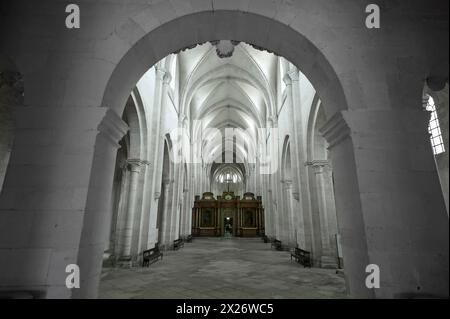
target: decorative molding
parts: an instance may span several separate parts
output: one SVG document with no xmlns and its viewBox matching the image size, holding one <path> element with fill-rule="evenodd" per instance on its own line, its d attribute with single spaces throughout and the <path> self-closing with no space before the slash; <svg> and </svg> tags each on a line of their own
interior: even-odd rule
<svg viewBox="0 0 450 319">
<path fill-rule="evenodd" d="M 97 129 L 101 135 L 102 135 L 107 139 L 117 148 L 121 147 L 120 146 L 119 142 L 128 131 L 129 127 L 117 114 L 117 113 L 110 109 L 108 109 L 100 124 L 98 125 Z"/>
<path fill-rule="evenodd" d="M 165 187 L 171 185 L 169 184 L 174 183 L 174 179 L 164 178 L 162 182 Z"/>
<path fill-rule="evenodd" d="M 168 72 L 164 72 L 166 73 L 162 76 L 162 80 L 165 85 L 169 85 L 172 79 L 172 75 Z"/>
<path fill-rule="evenodd" d="M 181 126 L 183 126 L 185 121 L 188 119 L 186 114 L 182 113 L 180 113 L 178 119 L 179 126 L 183 127 Z"/>
<path fill-rule="evenodd" d="M 164 68 L 160 66 L 156 65 L 155 68 L 156 79 L 163 81 L 165 74 L 169 72 Z"/>
<path fill-rule="evenodd" d="M 273 116 L 269 116 L 268 119 L 269 123 L 272 128 L 276 128 L 278 125 L 278 116 L 274 115 Z"/>
<path fill-rule="evenodd" d="M 323 127 L 318 130 L 324 137 L 327 141 L 329 145 L 329 150 L 335 146 L 350 136 L 351 131 L 347 123 L 342 114 L 342 112 L 338 112 L 331 117 Z"/>
<path fill-rule="evenodd" d="M 181 52 L 185 52 L 184 51 L 192 49 L 200 45 L 202 45 L 207 42 L 204 42 L 196 44 L 188 46 L 187 46 L 178 50 L 174 52 L 173 53 L 173 54 L 177 54 Z"/>
<path fill-rule="evenodd" d="M 160 198 L 161 194 L 161 192 L 155 192 L 154 195 L 154 199 L 157 200 Z"/>
<path fill-rule="evenodd" d="M 276 55 L 274 56 L 279 56 L 278 54 L 273 51 L 267 49 L 253 44 L 247 43 L 255 49 L 259 51 L 267 52 Z"/>
<path fill-rule="evenodd" d="M 291 189 L 292 187 L 292 182 L 293 184 L 292 180 L 286 179 L 282 180 L 281 181 L 281 182 L 284 186 L 285 189 Z"/>
<path fill-rule="evenodd" d="M 287 86 L 292 85 L 292 82 L 298 82 L 299 80 L 299 71 L 296 69 L 289 71 L 284 75 L 283 80 L 286 85 Z"/>
<path fill-rule="evenodd" d="M 151 164 L 148 161 L 139 159 L 127 159 L 126 162 L 127 165 L 130 170 L 131 171 L 136 172 L 140 172 L 142 166 Z"/>
<path fill-rule="evenodd" d="M 330 166 L 330 162 L 327 160 L 313 160 L 305 163 L 305 166 L 309 166 L 320 167 Z"/>
<path fill-rule="evenodd" d="M 214 40 L 209 42 L 216 47 L 216 53 L 219 58 L 228 58 L 232 56 L 234 52 L 235 46 L 239 44 L 240 42 L 241 41 L 229 40 Z"/>
</svg>

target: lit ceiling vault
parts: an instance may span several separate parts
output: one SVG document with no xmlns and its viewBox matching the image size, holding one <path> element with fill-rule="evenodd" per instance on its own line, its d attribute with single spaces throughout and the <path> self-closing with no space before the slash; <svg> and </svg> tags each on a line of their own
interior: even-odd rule
<svg viewBox="0 0 450 319">
<path fill-rule="evenodd" d="M 267 51 L 242 42 L 227 40 L 219 40 L 205 43 L 181 50 L 167 57 L 171 61 L 164 66 L 169 66 L 172 79 L 171 84 L 177 93 L 177 112 L 191 142 L 196 145 L 195 155 L 200 158 L 211 181 L 223 165 L 212 165 L 219 163 L 239 163 L 243 167 L 239 167 L 244 185 L 246 174 L 259 156 L 264 153 L 265 141 L 269 133 L 259 129 L 271 127 L 271 120 L 276 118 L 285 96 L 278 94 L 286 87 L 282 77 L 293 66 L 285 59 Z"/>
<path fill-rule="evenodd" d="M 257 147 L 257 129 L 265 127 L 268 116 L 276 112 L 273 98 L 276 86 L 278 57 L 273 54 L 255 49 L 248 44 L 229 41 L 217 41 L 210 43 L 206 43 L 182 52 L 178 55 L 180 72 L 180 82 L 184 85 L 181 89 L 181 105 L 185 108 L 181 111 L 188 116 L 193 140 L 202 142 L 202 159 L 207 164 L 228 162 L 242 163 L 247 167 L 249 157 L 255 154 Z M 235 139 L 233 144 L 233 135 L 224 133 L 226 128 L 234 129 Z M 237 139 L 245 143 L 235 143 Z M 211 172 L 212 177 L 216 172 Z"/>
</svg>

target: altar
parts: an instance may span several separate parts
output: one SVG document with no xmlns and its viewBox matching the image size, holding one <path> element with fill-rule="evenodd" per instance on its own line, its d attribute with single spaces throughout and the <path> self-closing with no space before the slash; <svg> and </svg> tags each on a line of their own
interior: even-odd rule
<svg viewBox="0 0 450 319">
<path fill-rule="evenodd" d="M 201 198 L 196 195 L 192 215 L 192 236 L 231 236 L 248 237 L 263 236 L 265 228 L 264 225 L 264 210 L 261 196 L 256 196 L 252 193 L 248 192 L 243 195 L 242 200 L 239 196 L 235 196 L 233 192 L 224 192 L 222 195 L 215 198 L 213 193 L 209 192 L 204 192 Z"/>
</svg>

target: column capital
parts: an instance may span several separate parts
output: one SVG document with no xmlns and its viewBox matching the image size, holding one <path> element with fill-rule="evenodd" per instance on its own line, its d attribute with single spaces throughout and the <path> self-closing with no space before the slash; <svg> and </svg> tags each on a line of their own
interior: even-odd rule
<svg viewBox="0 0 450 319">
<path fill-rule="evenodd" d="M 281 183 L 284 184 L 284 188 L 287 189 L 291 189 L 292 187 L 292 180 L 288 179 L 285 179 L 281 180 Z"/>
<path fill-rule="evenodd" d="M 120 148 L 119 142 L 127 132 L 129 130 L 129 126 L 122 120 L 120 116 L 118 116 L 116 112 L 110 109 L 107 109 L 106 113 L 97 128 L 100 134 L 104 136 L 108 140 L 117 148 Z"/>
<path fill-rule="evenodd" d="M 277 127 L 278 125 L 278 116 L 274 115 L 275 116 L 269 116 L 268 119 L 267 119 L 271 127 Z"/>
<path fill-rule="evenodd" d="M 155 67 L 156 79 L 163 81 L 164 77 L 167 72 L 167 70 L 166 69 L 156 65 Z"/>
<path fill-rule="evenodd" d="M 127 159 L 126 162 L 126 164 L 129 170 L 133 172 L 140 172 L 142 166 L 149 165 L 149 162 L 145 160 L 137 159 Z"/>
<path fill-rule="evenodd" d="M 404 108 L 380 110 L 367 109 L 345 110 L 335 113 L 319 131 L 321 132 L 329 144 L 329 149 L 331 149 L 346 139 L 351 137 L 355 146 L 362 142 L 367 143 L 369 138 L 373 138 L 379 140 L 383 140 L 401 137 L 406 137 L 415 135 L 426 134 L 429 123 L 429 114 L 421 109 L 413 109 L 405 106 Z"/>
<path fill-rule="evenodd" d="M 156 79 L 161 81 L 165 84 L 169 84 L 171 82 L 172 78 L 172 77 L 169 71 L 166 69 L 162 67 L 158 66 L 155 67 L 156 73 Z"/>
<path fill-rule="evenodd" d="M 305 166 L 320 167 L 325 167 L 330 166 L 330 162 L 327 160 L 313 160 L 305 163 Z"/>
<path fill-rule="evenodd" d="M 178 116 L 179 126 L 181 126 L 182 127 L 184 122 L 187 118 L 187 115 L 183 113 L 180 113 L 179 118 Z"/>
<path fill-rule="evenodd" d="M 329 144 L 330 149 L 345 139 L 350 136 L 351 131 L 346 121 L 343 116 L 342 112 L 338 112 L 331 117 L 323 127 L 319 130 L 322 134 Z"/>
<path fill-rule="evenodd" d="M 174 179 L 165 178 L 162 182 L 163 186 L 168 186 L 172 183 L 174 183 Z"/>
<path fill-rule="evenodd" d="M 288 86 L 292 84 L 292 82 L 296 82 L 299 81 L 299 71 L 296 69 L 289 71 L 283 76 L 283 80 L 286 85 Z"/>
<path fill-rule="evenodd" d="M 172 75 L 168 72 L 166 72 L 163 76 L 162 80 L 164 84 L 169 85 L 172 79 Z"/>
</svg>

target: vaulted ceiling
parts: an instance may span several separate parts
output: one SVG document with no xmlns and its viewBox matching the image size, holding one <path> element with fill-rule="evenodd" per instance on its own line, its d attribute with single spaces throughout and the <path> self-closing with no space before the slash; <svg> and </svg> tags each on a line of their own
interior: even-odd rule
<svg viewBox="0 0 450 319">
<path fill-rule="evenodd" d="M 257 128 L 266 127 L 267 118 L 276 112 L 276 104 L 275 93 L 277 89 L 278 78 L 277 74 L 279 59 L 276 55 L 265 51 L 260 51 L 245 43 L 240 43 L 235 46 L 232 56 L 223 58 L 219 57 L 216 46 L 208 42 L 191 49 L 181 52 L 177 55 L 179 71 L 181 111 L 188 117 L 193 138 L 202 140 L 203 158 L 209 163 L 222 161 L 223 154 L 222 145 L 222 136 L 225 136 L 225 128 L 237 129 L 236 138 L 246 142 L 248 146 L 238 145 L 232 150 L 233 155 L 225 154 L 230 157 L 234 155 L 237 162 L 245 163 L 248 157 L 248 150 L 257 148 L 255 144 Z M 217 129 L 214 133 L 213 129 Z"/>
</svg>

